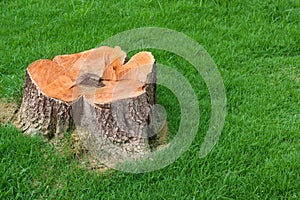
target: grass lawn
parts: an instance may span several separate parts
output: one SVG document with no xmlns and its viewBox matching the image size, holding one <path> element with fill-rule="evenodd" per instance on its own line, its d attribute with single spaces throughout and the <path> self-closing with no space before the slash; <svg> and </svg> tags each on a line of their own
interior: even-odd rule
<svg viewBox="0 0 300 200">
<path fill-rule="evenodd" d="M 10 1 L 4 0 L 0 2 L 1 13 L 0 26 L 0 101 L 20 103 L 26 67 L 32 62 L 41 58 L 52 58 L 59 54 L 74 53 L 96 47 L 100 42 L 117 33 L 139 27 L 163 27 L 182 32 L 200 43 L 213 58 L 223 78 L 227 97 L 227 115 L 224 129 L 217 144 L 206 158 L 199 159 L 199 149 L 208 128 L 210 116 L 210 98 L 204 82 L 200 75 L 196 75 L 187 62 L 178 56 L 158 50 L 152 50 L 156 60 L 160 63 L 174 67 L 188 79 L 196 92 L 201 112 L 200 126 L 197 136 L 187 152 L 175 162 L 161 170 L 142 174 L 133 174 L 110 170 L 102 174 L 81 167 L 80 160 L 67 151 L 63 155 L 59 153 L 50 145 L 37 137 L 32 138 L 24 136 L 10 124 L 0 126 L 0 199 L 300 199 L 300 1 L 296 0 L 251 1 L 233 0 L 164 1 L 160 0 L 124 1 L 89 1 L 79 0 L 65 1 L 51 0 L 47 1 L 29 0 Z M 172 133 L 176 132 L 180 116 L 176 99 L 167 89 L 160 87 L 158 91 L 158 100 L 167 110 L 170 129 Z"/>
</svg>

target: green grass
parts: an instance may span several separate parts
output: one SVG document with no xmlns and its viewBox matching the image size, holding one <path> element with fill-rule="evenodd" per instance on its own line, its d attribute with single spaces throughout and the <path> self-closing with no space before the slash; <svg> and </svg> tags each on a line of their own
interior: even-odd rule
<svg viewBox="0 0 300 200">
<path fill-rule="evenodd" d="M 117 33 L 134 28 L 152 26 L 163 27 L 182 32 L 198 41 L 214 59 L 223 78 L 228 99 L 226 123 L 219 141 L 207 157 L 200 159 L 198 151 L 209 124 L 210 112 L 210 99 L 204 82 L 201 77 L 194 74 L 188 63 L 178 56 L 153 49 L 154 56 L 160 63 L 176 67 L 190 82 L 197 94 L 201 113 L 200 127 L 196 139 L 186 153 L 175 162 L 161 170 L 143 174 L 134 174 L 112 171 L 101 174 L 86 170 L 80 166 L 80 161 L 68 154 L 61 155 L 50 146 L 39 138 L 24 137 L 21 132 L 9 125 L 0 127 L 0 199 L 175 199 L 300 199 L 300 71 L 300 2 L 296 0 L 281 1 L 277 0 L 257 1 L 228 0 L 170 1 L 151 0 L 137 1 L 47 1 L 4 1 L 0 2 L 1 11 L 0 30 L 0 98 L 10 101 L 21 102 L 25 68 L 32 62 L 41 58 L 52 58 L 56 55 L 77 52 L 95 47 L 102 41 Z M 176 99 L 165 88 L 159 88 L 159 101 L 167 108 L 171 130 L 175 132 L 178 125 L 178 107 Z"/>
</svg>

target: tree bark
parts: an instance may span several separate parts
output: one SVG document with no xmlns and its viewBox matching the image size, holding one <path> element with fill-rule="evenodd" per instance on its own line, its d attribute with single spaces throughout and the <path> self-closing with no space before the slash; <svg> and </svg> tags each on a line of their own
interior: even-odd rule
<svg viewBox="0 0 300 200">
<path fill-rule="evenodd" d="M 71 108 L 70 104 L 54 98 L 49 97 L 42 92 L 34 82 L 30 76 L 30 74 L 26 71 L 23 100 L 20 108 L 17 114 L 17 120 L 15 123 L 17 127 L 21 129 L 25 133 L 31 135 L 40 134 L 50 139 L 55 136 L 58 137 L 60 133 L 62 133 L 73 129 L 73 122 L 72 118 L 70 114 Z"/>
</svg>

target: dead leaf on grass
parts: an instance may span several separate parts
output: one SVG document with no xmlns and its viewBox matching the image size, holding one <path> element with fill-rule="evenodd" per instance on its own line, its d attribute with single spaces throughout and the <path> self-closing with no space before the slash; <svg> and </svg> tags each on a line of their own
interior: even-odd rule
<svg viewBox="0 0 300 200">
<path fill-rule="evenodd" d="M 6 124 L 12 122 L 16 112 L 17 108 L 17 104 L 12 102 L 5 102 L 4 100 L 0 99 L 0 124 Z"/>
</svg>

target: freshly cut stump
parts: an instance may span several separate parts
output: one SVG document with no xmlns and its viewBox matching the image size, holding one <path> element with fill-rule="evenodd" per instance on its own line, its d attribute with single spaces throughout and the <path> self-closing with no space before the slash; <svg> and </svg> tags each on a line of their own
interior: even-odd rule
<svg viewBox="0 0 300 200">
<path fill-rule="evenodd" d="M 139 153 L 149 151 L 149 138 L 152 134 L 149 124 L 149 113 L 156 100 L 155 94 L 156 92 L 155 83 L 156 79 L 155 72 L 155 62 L 154 58 L 150 52 L 141 52 L 136 54 L 126 63 L 126 53 L 118 47 L 111 48 L 103 46 L 98 48 L 93 49 L 76 54 L 56 56 L 53 60 L 44 59 L 36 61 L 27 67 L 24 88 L 24 94 L 22 103 L 17 115 L 16 126 L 27 134 L 33 135 L 38 133 L 43 135 L 48 138 L 57 137 L 61 136 L 61 133 L 72 130 L 76 128 L 82 137 L 85 137 L 83 142 L 87 144 L 98 145 L 98 150 L 92 149 L 98 152 L 99 148 L 105 147 L 105 144 L 113 145 L 118 147 L 120 151 Z"/>
</svg>

